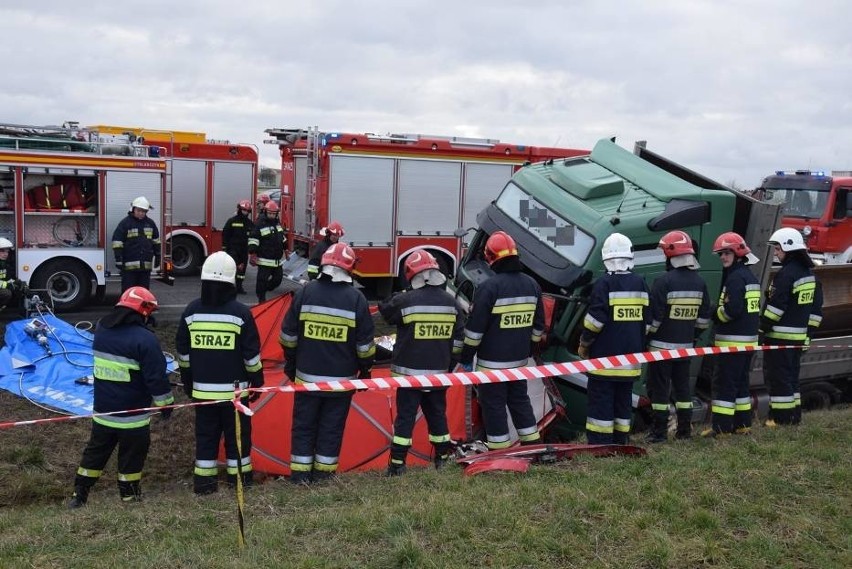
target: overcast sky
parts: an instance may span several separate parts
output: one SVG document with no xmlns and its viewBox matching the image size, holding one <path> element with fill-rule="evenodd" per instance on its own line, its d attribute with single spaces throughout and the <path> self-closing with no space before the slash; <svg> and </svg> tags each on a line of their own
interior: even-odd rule
<svg viewBox="0 0 852 569">
<path fill-rule="evenodd" d="M 74 119 L 84 125 L 107 124 L 206 132 L 209 137 L 259 145 L 262 165 L 278 166 L 276 147 L 263 144 L 265 128 L 318 126 L 325 131 L 417 133 L 494 138 L 517 144 L 589 148 L 600 138 L 615 136 L 621 145 L 632 150 L 634 140 L 648 140 L 648 147 L 720 182 L 751 188 L 776 169 L 852 169 L 852 6 L 850 0 L 563 0 L 526 2 L 494 0 L 276 0 L 134 1 L 0 0 L 1 59 L 0 122 L 47 125 Z"/>
</svg>

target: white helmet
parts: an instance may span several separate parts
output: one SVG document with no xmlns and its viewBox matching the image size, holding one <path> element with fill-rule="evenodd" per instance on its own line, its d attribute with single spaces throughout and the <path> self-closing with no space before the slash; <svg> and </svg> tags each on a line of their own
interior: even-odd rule
<svg viewBox="0 0 852 569">
<path fill-rule="evenodd" d="M 5 238 L 1 237 L 0 238 L 0 249 L 13 249 L 14 247 L 13 243 L 9 240 Z"/>
<path fill-rule="evenodd" d="M 612 233 L 603 243 L 601 254 L 604 261 L 615 259 L 627 259 L 631 260 L 634 258 L 633 251 L 633 245 L 629 238 L 622 234 L 618 233 Z"/>
<path fill-rule="evenodd" d="M 776 244 L 780 246 L 783 252 L 787 252 L 799 250 L 806 250 L 806 246 L 803 238 L 800 232 L 794 228 L 782 227 L 774 232 L 769 239 L 770 244 Z"/>
<path fill-rule="evenodd" d="M 131 204 L 131 207 L 146 210 L 146 211 L 152 209 L 152 207 L 148 199 L 143 196 L 141 196 L 134 199 Z"/>
<path fill-rule="evenodd" d="M 201 276 L 201 280 L 224 282 L 235 286 L 236 276 L 236 262 L 229 254 L 223 251 L 212 253 L 205 261 L 202 267 Z"/>
</svg>

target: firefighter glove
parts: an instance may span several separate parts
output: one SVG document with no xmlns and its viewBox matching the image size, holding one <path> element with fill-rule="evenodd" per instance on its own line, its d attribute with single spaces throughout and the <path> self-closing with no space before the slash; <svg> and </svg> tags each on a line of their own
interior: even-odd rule
<svg viewBox="0 0 852 569">
<path fill-rule="evenodd" d="M 257 255 L 255 254 L 251 254 L 249 258 L 249 264 L 254 267 L 258 266 L 257 265 Z"/>
</svg>

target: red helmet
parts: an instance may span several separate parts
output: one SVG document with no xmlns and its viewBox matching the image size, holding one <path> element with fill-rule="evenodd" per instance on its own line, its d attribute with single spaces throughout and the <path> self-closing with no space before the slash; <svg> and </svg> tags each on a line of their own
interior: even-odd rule
<svg viewBox="0 0 852 569">
<path fill-rule="evenodd" d="M 144 317 L 149 316 L 158 309 L 158 302 L 154 295 L 146 288 L 139 286 L 134 286 L 124 291 L 116 305 L 133 309 Z"/>
<path fill-rule="evenodd" d="M 664 235 L 660 240 L 658 247 L 662 249 L 667 258 L 673 257 L 686 254 L 696 254 L 692 245 L 692 240 L 689 235 L 684 232 L 679 230 L 675 230 Z"/>
<path fill-rule="evenodd" d="M 250 200 L 242 200 L 238 202 L 238 208 L 250 211 L 252 207 Z"/>
<path fill-rule="evenodd" d="M 261 204 L 265 204 L 269 202 L 270 202 L 271 198 L 268 194 L 261 194 L 257 196 L 257 203 Z"/>
<path fill-rule="evenodd" d="M 731 250 L 736 257 L 745 257 L 751 253 L 751 250 L 745 242 L 742 236 L 734 232 L 726 232 L 717 237 L 714 243 L 713 249 L 714 253 L 719 253 L 725 250 Z"/>
<path fill-rule="evenodd" d="M 518 256 L 516 244 L 512 237 L 502 231 L 495 231 L 488 239 L 485 245 L 484 253 L 485 259 L 490 265 L 503 258 L 511 256 Z"/>
<path fill-rule="evenodd" d="M 269 213 L 278 213 L 280 209 L 280 207 L 276 202 L 272 201 L 268 201 L 265 206 L 265 211 Z"/>
<path fill-rule="evenodd" d="M 434 256 L 426 250 L 421 250 L 413 253 L 406 258 L 404 266 L 406 279 L 410 280 L 417 274 L 428 269 L 439 269 L 439 266 Z"/>
<path fill-rule="evenodd" d="M 354 251 L 349 245 L 342 243 L 335 243 L 330 246 L 323 255 L 321 259 L 321 265 L 330 265 L 338 267 L 348 272 L 352 271 L 357 261 Z"/>
<path fill-rule="evenodd" d="M 320 234 L 324 236 L 329 235 L 335 235 L 339 238 L 345 235 L 344 227 L 337 221 L 332 221 L 325 227 L 320 230 Z"/>
</svg>

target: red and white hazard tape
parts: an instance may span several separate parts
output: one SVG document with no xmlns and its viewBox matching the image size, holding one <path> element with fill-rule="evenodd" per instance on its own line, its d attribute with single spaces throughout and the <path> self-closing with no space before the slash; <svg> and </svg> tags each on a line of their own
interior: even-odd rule
<svg viewBox="0 0 852 569">
<path fill-rule="evenodd" d="M 250 415 L 254 413 L 242 400 L 240 396 L 243 391 L 259 393 L 308 391 L 313 392 L 349 390 L 382 390 L 394 388 L 429 388 L 473 385 L 519 381 L 590 372 L 596 370 L 617 368 L 623 366 L 700 356 L 740 352 L 785 349 L 801 349 L 802 346 L 763 345 L 744 347 L 702 347 L 642 352 L 570 362 L 563 362 L 499 370 L 442 373 L 438 374 L 385 377 L 299 384 L 290 383 L 278 386 L 235 390 L 234 404 L 240 412 Z M 127 411 L 67 416 L 32 420 L 4 422 L 0 423 L 0 429 L 17 426 L 66 421 L 119 414 Z M 206 401 L 167 406 L 173 408 L 218 404 L 223 401 Z M 132 410 L 137 412 L 146 411 L 160 411 L 164 407 L 148 407 Z M 809 348 L 847 348 L 851 346 L 836 346 L 818 345 Z"/>
</svg>

